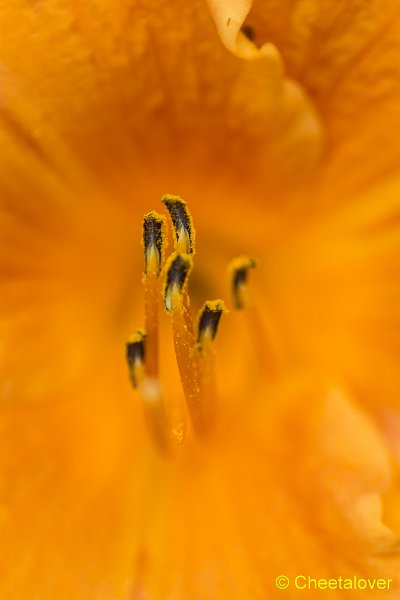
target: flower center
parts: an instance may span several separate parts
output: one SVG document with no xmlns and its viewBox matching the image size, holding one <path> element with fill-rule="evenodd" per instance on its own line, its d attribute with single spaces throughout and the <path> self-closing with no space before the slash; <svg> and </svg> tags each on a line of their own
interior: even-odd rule
<svg viewBox="0 0 400 600">
<path fill-rule="evenodd" d="M 144 216 L 143 220 L 142 241 L 144 253 L 144 296 L 145 330 L 137 330 L 129 339 L 126 346 L 126 354 L 131 383 L 140 393 L 148 426 L 158 447 L 164 452 L 168 452 L 177 444 L 181 445 L 189 435 L 205 437 L 212 428 L 217 400 L 215 377 L 215 355 L 214 342 L 222 314 L 226 311 L 224 302 L 220 299 L 205 302 L 194 325 L 190 309 L 190 298 L 188 284 L 195 252 L 195 232 L 191 215 L 185 202 L 177 196 L 164 196 L 163 202 L 168 211 L 173 232 L 174 250 L 166 259 L 167 233 L 166 218 L 153 211 Z M 177 428 L 168 417 L 168 404 L 162 393 L 162 388 L 159 378 L 159 324 L 161 304 L 170 318 L 177 364 L 185 401 L 181 414 L 187 413 L 188 421 Z M 249 270 L 255 266 L 255 261 L 247 257 L 239 257 L 230 263 L 230 273 L 234 308 L 239 309 L 247 308 L 251 303 L 247 283 Z"/>
</svg>

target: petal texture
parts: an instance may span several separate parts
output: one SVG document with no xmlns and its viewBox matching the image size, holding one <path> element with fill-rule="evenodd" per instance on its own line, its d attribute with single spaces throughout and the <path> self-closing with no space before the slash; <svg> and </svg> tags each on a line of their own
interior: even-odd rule
<svg viewBox="0 0 400 600">
<path fill-rule="evenodd" d="M 364 2 L 357 0 L 336 2 L 332 1 L 297 0 L 285 2 L 255 0 L 248 18 L 248 25 L 253 27 L 255 39 L 261 44 L 267 41 L 274 43 L 282 54 L 289 74 L 306 88 L 318 107 L 326 129 L 329 152 L 327 159 L 327 190 L 334 185 L 337 196 L 369 184 L 397 169 L 400 158 L 400 147 L 392 133 L 393 124 L 400 121 L 399 88 L 400 84 L 399 49 L 399 4 L 397 0 Z"/>
<path fill-rule="evenodd" d="M 318 577 L 397 577 L 397 540 L 381 522 L 379 494 L 386 490 L 390 482 L 389 460 L 381 436 L 342 391 L 299 381 L 254 399 L 259 402 L 238 421 L 228 421 L 208 447 L 189 445 L 181 458 L 168 462 L 153 455 L 129 391 L 117 364 L 112 378 L 99 376 L 97 383 L 88 383 L 71 403 L 2 417 L 3 458 L 2 517 L 3 575 L 0 586 L 3 597 L 34 597 L 40 589 L 40 598 L 115 599 L 142 598 L 207 599 L 278 597 L 274 579 L 283 573 L 292 579 L 303 573 Z M 341 599 L 343 592 L 336 591 L 333 596 Z"/>
</svg>

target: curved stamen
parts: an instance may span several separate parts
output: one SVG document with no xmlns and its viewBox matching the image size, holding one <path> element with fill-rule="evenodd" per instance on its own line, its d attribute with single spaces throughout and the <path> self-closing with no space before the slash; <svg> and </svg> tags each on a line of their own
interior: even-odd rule
<svg viewBox="0 0 400 600">
<path fill-rule="evenodd" d="M 174 299 L 179 300 L 182 296 L 188 276 L 192 268 L 192 261 L 191 256 L 173 253 L 169 258 L 166 267 L 166 276 L 163 295 L 164 299 L 164 306 L 166 311 L 170 313 L 173 309 L 173 305 Z"/>
<path fill-rule="evenodd" d="M 138 387 L 145 377 L 145 368 L 144 364 L 145 356 L 145 344 L 146 334 L 141 330 L 137 330 L 129 339 L 126 345 L 126 356 L 128 365 L 130 380 L 134 388 Z"/>
<path fill-rule="evenodd" d="M 231 282 L 234 306 L 239 310 L 247 307 L 249 304 L 248 285 L 247 287 L 249 270 L 256 266 L 256 261 L 251 258 L 243 256 L 233 260 L 229 265 L 229 269 L 231 273 Z"/>
<path fill-rule="evenodd" d="M 191 215 L 184 200 L 177 196 L 165 195 L 162 200 L 168 211 L 171 219 L 175 234 L 176 240 L 175 247 L 175 251 L 187 254 L 195 254 L 195 234 Z"/>
<path fill-rule="evenodd" d="M 197 341 L 201 344 L 207 339 L 214 340 L 218 329 L 219 322 L 223 312 L 226 310 L 222 300 L 216 300 L 214 301 L 207 301 L 199 312 L 197 334 Z"/>
<path fill-rule="evenodd" d="M 203 416 L 203 423 L 204 429 L 209 429 L 213 422 L 217 408 L 217 391 L 215 371 L 215 357 L 214 342 L 222 314 L 226 311 L 224 303 L 220 300 L 214 301 L 207 301 L 199 312 L 198 320 L 197 335 L 198 341 L 196 351 L 199 385 L 199 403 Z"/>
<path fill-rule="evenodd" d="M 176 358 L 184 395 L 194 429 L 199 432 L 204 431 L 204 415 L 200 401 L 200 391 L 197 359 L 195 351 L 195 341 L 192 322 L 188 307 L 187 296 L 187 280 L 192 267 L 192 259 L 189 255 L 173 254 L 167 262 L 166 279 L 164 290 L 164 305 L 171 318 L 173 336 Z"/>
<path fill-rule="evenodd" d="M 145 260 L 145 275 L 159 275 L 161 270 L 165 249 L 165 218 L 154 211 L 152 211 L 144 216 L 143 225 L 142 241 L 144 250 Z"/>
<path fill-rule="evenodd" d="M 145 266 L 144 278 L 143 278 L 145 297 L 145 328 L 147 333 L 146 348 L 146 367 L 149 377 L 158 377 L 158 340 L 160 301 L 160 284 L 159 277 L 164 259 L 166 242 L 166 237 L 165 233 L 166 225 L 166 218 L 153 211 L 144 216 L 142 228 L 142 240 L 144 252 Z"/>
<path fill-rule="evenodd" d="M 145 360 L 147 341 L 146 333 L 141 330 L 137 330 L 130 338 L 126 345 L 126 353 L 130 378 L 133 387 L 138 388 L 142 398 L 145 417 L 151 432 L 158 447 L 164 452 L 168 450 L 168 428 L 162 398 L 161 387 L 157 379 L 148 377 L 145 366 Z"/>
<path fill-rule="evenodd" d="M 252 295 L 249 289 L 248 280 L 249 270 L 257 266 L 256 260 L 245 256 L 241 256 L 233 260 L 228 267 L 230 272 L 233 301 L 234 307 L 243 313 L 246 324 L 257 359 L 260 369 L 271 378 L 276 374 L 279 368 L 279 357 L 282 351 L 278 346 L 278 339 L 276 334 L 268 317 L 268 311 L 264 311 L 267 313 L 267 319 L 262 318 L 257 303 L 253 301 Z"/>
</svg>

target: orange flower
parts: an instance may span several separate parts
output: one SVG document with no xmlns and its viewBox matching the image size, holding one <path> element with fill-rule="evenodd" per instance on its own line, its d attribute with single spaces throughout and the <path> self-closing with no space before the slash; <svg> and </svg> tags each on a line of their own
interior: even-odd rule
<svg viewBox="0 0 400 600">
<path fill-rule="evenodd" d="M 377 0 L 275 2 L 271 0 L 170 2 L 15 0 L 0 11 L 1 42 L 1 304 L 0 333 L 1 439 L 0 480 L 1 598 L 16 600 L 220 600 L 306 597 L 317 592 L 340 598 L 353 586 L 352 597 L 390 597 L 398 596 L 398 469 L 400 421 L 397 402 L 399 345 L 398 280 L 400 239 L 398 225 L 400 88 L 398 2 Z M 196 229 L 196 252 L 189 284 L 192 310 L 218 297 L 230 307 L 205 360 L 179 345 L 186 330 L 185 311 L 161 316 L 159 373 L 167 419 L 162 424 L 168 451 L 154 443 L 154 422 L 142 416 L 148 395 L 131 391 L 123 345 L 134 327 L 142 327 L 150 290 L 140 283 L 144 266 L 141 227 L 143 214 L 163 208 L 158 201 L 168 191 L 187 199 Z M 258 259 L 243 293 L 253 297 L 241 311 L 234 308 L 225 274 L 228 262 L 243 254 Z M 190 394 L 198 382 L 209 431 L 197 426 Z M 172 322 L 182 379 L 196 363 L 196 379 L 190 379 L 183 398 L 170 330 Z M 181 306 L 180 290 L 171 289 L 167 308 Z M 215 358 L 219 396 L 207 378 Z"/>
</svg>

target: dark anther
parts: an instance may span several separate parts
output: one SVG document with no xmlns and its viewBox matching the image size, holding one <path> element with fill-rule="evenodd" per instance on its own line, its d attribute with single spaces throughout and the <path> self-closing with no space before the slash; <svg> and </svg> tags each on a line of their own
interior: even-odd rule
<svg viewBox="0 0 400 600">
<path fill-rule="evenodd" d="M 248 280 L 248 273 L 250 269 L 256 267 L 256 262 L 251 258 L 240 261 L 241 262 L 234 268 L 232 278 L 232 289 L 235 308 L 240 309 L 244 308 L 245 305 L 243 297 L 243 290 L 244 290 Z"/>
<path fill-rule="evenodd" d="M 181 198 L 167 195 L 163 197 L 162 201 L 165 205 L 169 213 L 174 228 L 177 244 L 182 243 L 182 236 L 186 237 L 187 243 L 185 249 L 177 248 L 177 250 L 184 251 L 188 254 L 194 254 L 194 234 L 191 216 L 187 208 L 186 204 Z"/>
<path fill-rule="evenodd" d="M 200 314 L 198 325 L 198 341 L 200 344 L 203 338 L 206 333 L 211 336 L 211 340 L 215 338 L 217 332 L 220 319 L 222 314 L 224 310 L 224 305 L 222 301 L 215 301 L 213 302 L 206 302 Z"/>
<path fill-rule="evenodd" d="M 143 367 L 144 363 L 145 355 L 145 340 L 146 336 L 144 332 L 138 330 L 126 344 L 126 356 L 128 364 L 131 383 L 136 388 L 139 384 L 137 377 L 137 369 Z"/>
<path fill-rule="evenodd" d="M 152 252 L 156 252 L 157 264 L 157 275 L 159 275 L 161 268 L 163 243 L 164 237 L 164 218 L 153 211 L 145 215 L 143 222 L 143 243 L 145 254 L 145 271 L 147 274 L 149 265 L 149 258 Z"/>
<path fill-rule="evenodd" d="M 192 266 L 192 262 L 189 256 L 184 256 L 177 253 L 170 263 L 167 272 L 164 293 L 164 301 L 165 307 L 168 312 L 172 309 L 171 296 L 174 286 L 177 286 L 180 293 L 181 293 L 190 270 Z"/>
<path fill-rule="evenodd" d="M 250 41 L 254 42 L 255 36 L 254 30 L 251 26 L 247 25 L 244 25 L 241 29 L 241 30 L 246 36 Z"/>
</svg>

